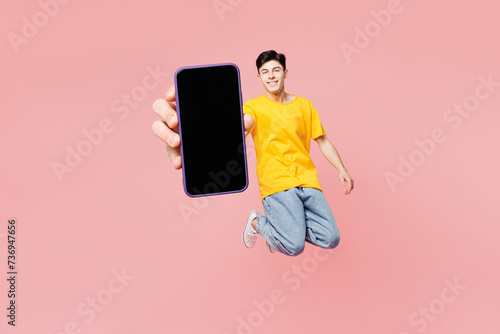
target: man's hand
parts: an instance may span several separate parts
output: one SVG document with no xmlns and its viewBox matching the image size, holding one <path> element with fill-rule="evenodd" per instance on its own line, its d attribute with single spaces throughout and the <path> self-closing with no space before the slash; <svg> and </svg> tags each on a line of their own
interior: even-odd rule
<svg viewBox="0 0 500 334">
<path fill-rule="evenodd" d="M 180 137 L 178 134 L 178 120 L 176 112 L 175 91 L 175 86 L 172 85 L 167 91 L 166 95 L 166 99 L 159 99 L 154 102 L 153 107 L 155 113 L 159 115 L 161 119 L 156 121 L 152 124 L 152 132 L 165 143 L 167 144 L 166 149 L 172 163 L 175 169 L 180 169 L 182 166 L 179 145 L 180 147 Z"/>
<path fill-rule="evenodd" d="M 339 174 L 339 178 L 343 186 L 345 186 L 347 181 L 348 187 L 348 188 L 345 193 L 345 195 L 350 194 L 350 193 L 354 187 L 354 181 L 349 174 L 346 169 L 341 169 L 340 173 Z"/>
<path fill-rule="evenodd" d="M 175 169 L 182 169 L 182 164 L 180 152 L 180 137 L 178 134 L 178 119 L 176 111 L 175 92 L 175 87 L 173 84 L 167 91 L 165 99 L 158 99 L 153 104 L 153 108 L 156 114 L 160 116 L 161 120 L 155 121 L 152 125 L 152 132 L 165 143 L 168 155 Z M 249 131 L 254 125 L 254 120 L 252 116 L 245 114 L 244 117 L 244 123 L 245 131 Z"/>
</svg>

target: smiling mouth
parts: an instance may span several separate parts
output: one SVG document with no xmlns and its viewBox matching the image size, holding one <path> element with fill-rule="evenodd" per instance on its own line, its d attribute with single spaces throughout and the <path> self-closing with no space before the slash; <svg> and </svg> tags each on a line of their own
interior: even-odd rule
<svg viewBox="0 0 500 334">
<path fill-rule="evenodd" d="M 270 81 L 272 82 L 268 82 L 268 85 L 272 86 L 276 86 L 277 85 L 277 81 Z"/>
</svg>

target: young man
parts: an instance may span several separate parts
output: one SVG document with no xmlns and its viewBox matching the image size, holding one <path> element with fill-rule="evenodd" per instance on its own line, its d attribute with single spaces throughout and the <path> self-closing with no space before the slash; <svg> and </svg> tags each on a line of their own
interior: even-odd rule
<svg viewBox="0 0 500 334">
<path fill-rule="evenodd" d="M 272 50 L 260 54 L 256 61 L 258 76 L 265 90 L 264 95 L 248 101 L 243 105 L 243 112 L 253 118 L 253 123 L 247 133 L 251 133 L 254 141 L 257 159 L 257 173 L 265 216 L 255 211 L 250 211 L 243 233 L 243 242 L 247 248 L 253 247 L 259 234 L 265 237 L 269 252 L 278 251 L 286 255 L 295 256 L 303 252 L 306 242 L 325 248 L 334 248 L 338 245 L 340 237 L 335 219 L 321 189 L 316 170 L 309 154 L 311 138 L 317 142 L 321 151 L 328 161 L 336 167 L 339 172 L 339 178 L 343 184 L 348 183 L 347 195 L 353 188 L 353 181 L 346 170 L 336 149 L 328 139 L 320 121 L 317 111 L 309 100 L 286 92 L 284 82 L 288 73 L 285 56 Z"/>
<path fill-rule="evenodd" d="M 257 158 L 257 172 L 265 216 L 253 211 L 249 214 L 243 234 L 243 240 L 248 249 L 254 246 L 259 233 L 265 237 L 269 251 L 277 251 L 294 257 L 302 252 L 306 241 L 324 248 L 335 248 L 339 242 L 339 234 L 334 217 L 322 192 L 314 165 L 309 155 L 309 150 L 311 138 L 317 142 L 321 151 L 327 159 L 339 172 L 339 178 L 342 184 L 349 183 L 345 194 L 349 194 L 353 188 L 353 182 L 342 162 L 336 149 L 326 136 L 313 105 L 306 99 L 285 92 L 284 83 L 287 73 L 285 56 L 270 50 L 262 53 L 257 59 L 258 77 L 266 90 L 264 95 L 248 101 L 243 105 L 245 129 L 254 139 Z M 155 121 L 152 126 L 153 133 L 167 144 L 166 149 L 175 169 L 181 169 L 180 138 L 177 132 L 178 124 L 175 100 L 175 89 L 172 85 L 166 93 L 166 98 L 156 100 L 153 105 L 154 111 L 161 117 L 161 121 Z"/>
</svg>

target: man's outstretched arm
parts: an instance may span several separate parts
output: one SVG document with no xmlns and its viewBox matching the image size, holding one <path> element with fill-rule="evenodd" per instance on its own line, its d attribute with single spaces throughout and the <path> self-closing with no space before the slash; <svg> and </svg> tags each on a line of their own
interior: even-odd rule
<svg viewBox="0 0 500 334">
<path fill-rule="evenodd" d="M 315 139 L 318 144 L 320 149 L 322 153 L 325 157 L 339 172 L 339 178 L 343 186 L 345 186 L 345 182 L 349 183 L 348 184 L 348 188 L 344 194 L 349 194 L 352 190 L 354 186 L 354 181 L 349 174 L 346 169 L 342 162 L 342 161 L 338 152 L 334 146 L 325 135 L 324 135 Z"/>
</svg>

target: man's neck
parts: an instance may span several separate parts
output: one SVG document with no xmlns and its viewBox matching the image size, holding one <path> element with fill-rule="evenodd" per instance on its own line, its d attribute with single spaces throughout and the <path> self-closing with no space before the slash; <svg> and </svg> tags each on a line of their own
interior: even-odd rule
<svg viewBox="0 0 500 334">
<path fill-rule="evenodd" d="M 266 90 L 265 93 L 266 97 L 273 101 L 281 103 L 285 103 L 289 102 L 288 100 L 288 96 L 289 94 L 284 91 L 284 89 L 279 92 L 273 93 L 272 93 Z"/>
</svg>

